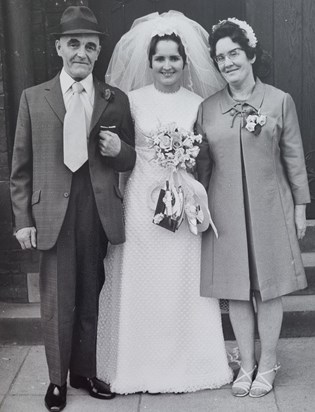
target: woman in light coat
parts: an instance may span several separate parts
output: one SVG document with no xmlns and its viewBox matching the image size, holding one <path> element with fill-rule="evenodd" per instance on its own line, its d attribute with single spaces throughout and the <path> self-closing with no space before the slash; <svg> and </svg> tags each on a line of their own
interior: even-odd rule
<svg viewBox="0 0 315 412">
<path fill-rule="evenodd" d="M 261 397 L 271 391 L 277 369 L 276 346 L 279 338 L 283 314 L 281 296 L 307 286 L 298 240 L 304 236 L 306 227 L 305 206 L 310 200 L 302 143 L 295 106 L 290 95 L 272 86 L 262 83 L 257 76 L 257 71 L 267 67 L 266 55 L 261 48 L 251 27 L 245 22 L 233 18 L 222 21 L 214 27 L 209 39 L 211 55 L 227 84 L 226 88 L 207 99 L 199 106 L 198 129 L 204 136 L 197 166 L 199 178 L 208 191 L 210 210 L 219 233 L 218 240 L 210 229 L 204 233 L 202 251 L 201 295 L 229 299 L 231 321 L 242 359 L 241 369 L 232 387 L 233 396 Z M 254 302 L 257 309 L 257 324 L 261 342 L 261 355 L 257 366 L 254 342 L 255 316 Z"/>
</svg>

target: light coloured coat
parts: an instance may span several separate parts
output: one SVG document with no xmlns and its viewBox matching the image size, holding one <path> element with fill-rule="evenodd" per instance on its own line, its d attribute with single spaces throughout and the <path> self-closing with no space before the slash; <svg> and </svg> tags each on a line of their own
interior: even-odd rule
<svg viewBox="0 0 315 412">
<path fill-rule="evenodd" d="M 204 134 L 197 166 L 199 178 L 208 191 L 209 207 L 219 234 L 218 240 L 210 229 L 203 234 L 202 249 L 201 290 L 202 296 L 241 300 L 248 300 L 250 296 L 250 283 L 247 235 L 245 214 L 242 169 L 242 155 L 247 185 L 254 255 L 262 300 L 266 300 L 284 295 L 307 286 L 306 279 L 297 238 L 294 217 L 294 205 L 308 203 L 310 199 L 302 143 L 295 106 L 291 96 L 272 86 L 264 84 L 258 78 L 254 90 L 247 107 L 237 103 L 230 95 L 227 87 L 204 101 L 200 107 L 198 119 L 198 130 Z M 256 135 L 245 128 L 245 121 L 240 112 L 246 107 L 257 111 L 266 116 L 266 124 L 262 126 L 260 134 Z"/>
</svg>

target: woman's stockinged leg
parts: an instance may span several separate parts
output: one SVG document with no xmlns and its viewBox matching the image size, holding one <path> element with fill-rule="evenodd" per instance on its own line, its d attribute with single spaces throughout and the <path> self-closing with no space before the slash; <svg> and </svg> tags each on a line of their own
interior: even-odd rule
<svg viewBox="0 0 315 412">
<path fill-rule="evenodd" d="M 259 292 L 255 293 L 257 308 L 257 320 L 261 346 L 261 354 L 259 362 L 258 370 L 255 381 L 254 381 L 250 390 L 249 396 L 256 398 L 267 395 L 272 390 L 276 373 L 280 366 L 277 363 L 276 350 L 282 324 L 283 312 L 282 302 L 281 297 L 262 302 Z"/>
<path fill-rule="evenodd" d="M 252 370 L 256 363 L 255 354 L 255 344 L 254 340 L 255 324 L 255 313 L 252 300 L 247 301 L 229 300 L 229 314 L 234 333 L 238 346 L 240 353 L 242 366 L 244 370 L 248 371 Z"/>
<path fill-rule="evenodd" d="M 255 313 L 252 301 L 241 301 L 231 300 L 229 306 L 230 318 L 240 353 L 241 359 L 241 367 L 237 377 L 232 386 L 232 394 L 237 397 L 243 397 L 249 394 L 254 373 L 256 368 L 255 349 L 254 335 L 255 327 Z"/>
<path fill-rule="evenodd" d="M 262 302 L 259 291 L 255 295 L 257 307 L 257 317 L 258 329 L 261 345 L 261 354 L 259 362 L 259 371 L 262 372 L 272 369 L 275 365 L 277 361 L 276 354 L 276 349 L 280 334 L 283 316 L 283 309 L 281 297 Z"/>
</svg>

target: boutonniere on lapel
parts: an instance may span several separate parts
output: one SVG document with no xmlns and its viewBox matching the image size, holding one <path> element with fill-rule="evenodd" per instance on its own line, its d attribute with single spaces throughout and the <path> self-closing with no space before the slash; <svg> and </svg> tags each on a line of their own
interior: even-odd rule
<svg viewBox="0 0 315 412">
<path fill-rule="evenodd" d="M 261 114 L 260 109 L 257 111 L 253 109 L 252 109 L 246 114 L 248 115 L 244 118 L 246 123 L 242 126 L 244 127 L 250 132 L 252 132 L 257 137 L 260 133 L 262 128 L 266 123 L 267 119 L 266 115 Z"/>
<path fill-rule="evenodd" d="M 116 93 L 112 90 L 108 88 L 106 88 L 105 87 L 103 96 L 107 102 L 109 102 L 113 101 L 115 94 Z"/>
</svg>

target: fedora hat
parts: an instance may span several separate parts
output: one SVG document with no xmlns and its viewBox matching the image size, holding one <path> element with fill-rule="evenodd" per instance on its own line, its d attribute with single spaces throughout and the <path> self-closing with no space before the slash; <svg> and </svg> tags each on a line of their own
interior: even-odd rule
<svg viewBox="0 0 315 412">
<path fill-rule="evenodd" d="M 60 23 L 58 27 L 55 32 L 51 33 L 52 35 L 57 36 L 67 35 L 74 34 L 96 34 L 101 36 L 105 34 L 101 31 L 96 18 L 92 11 L 88 7 L 82 6 L 70 6 L 66 8 L 61 17 Z"/>
</svg>

